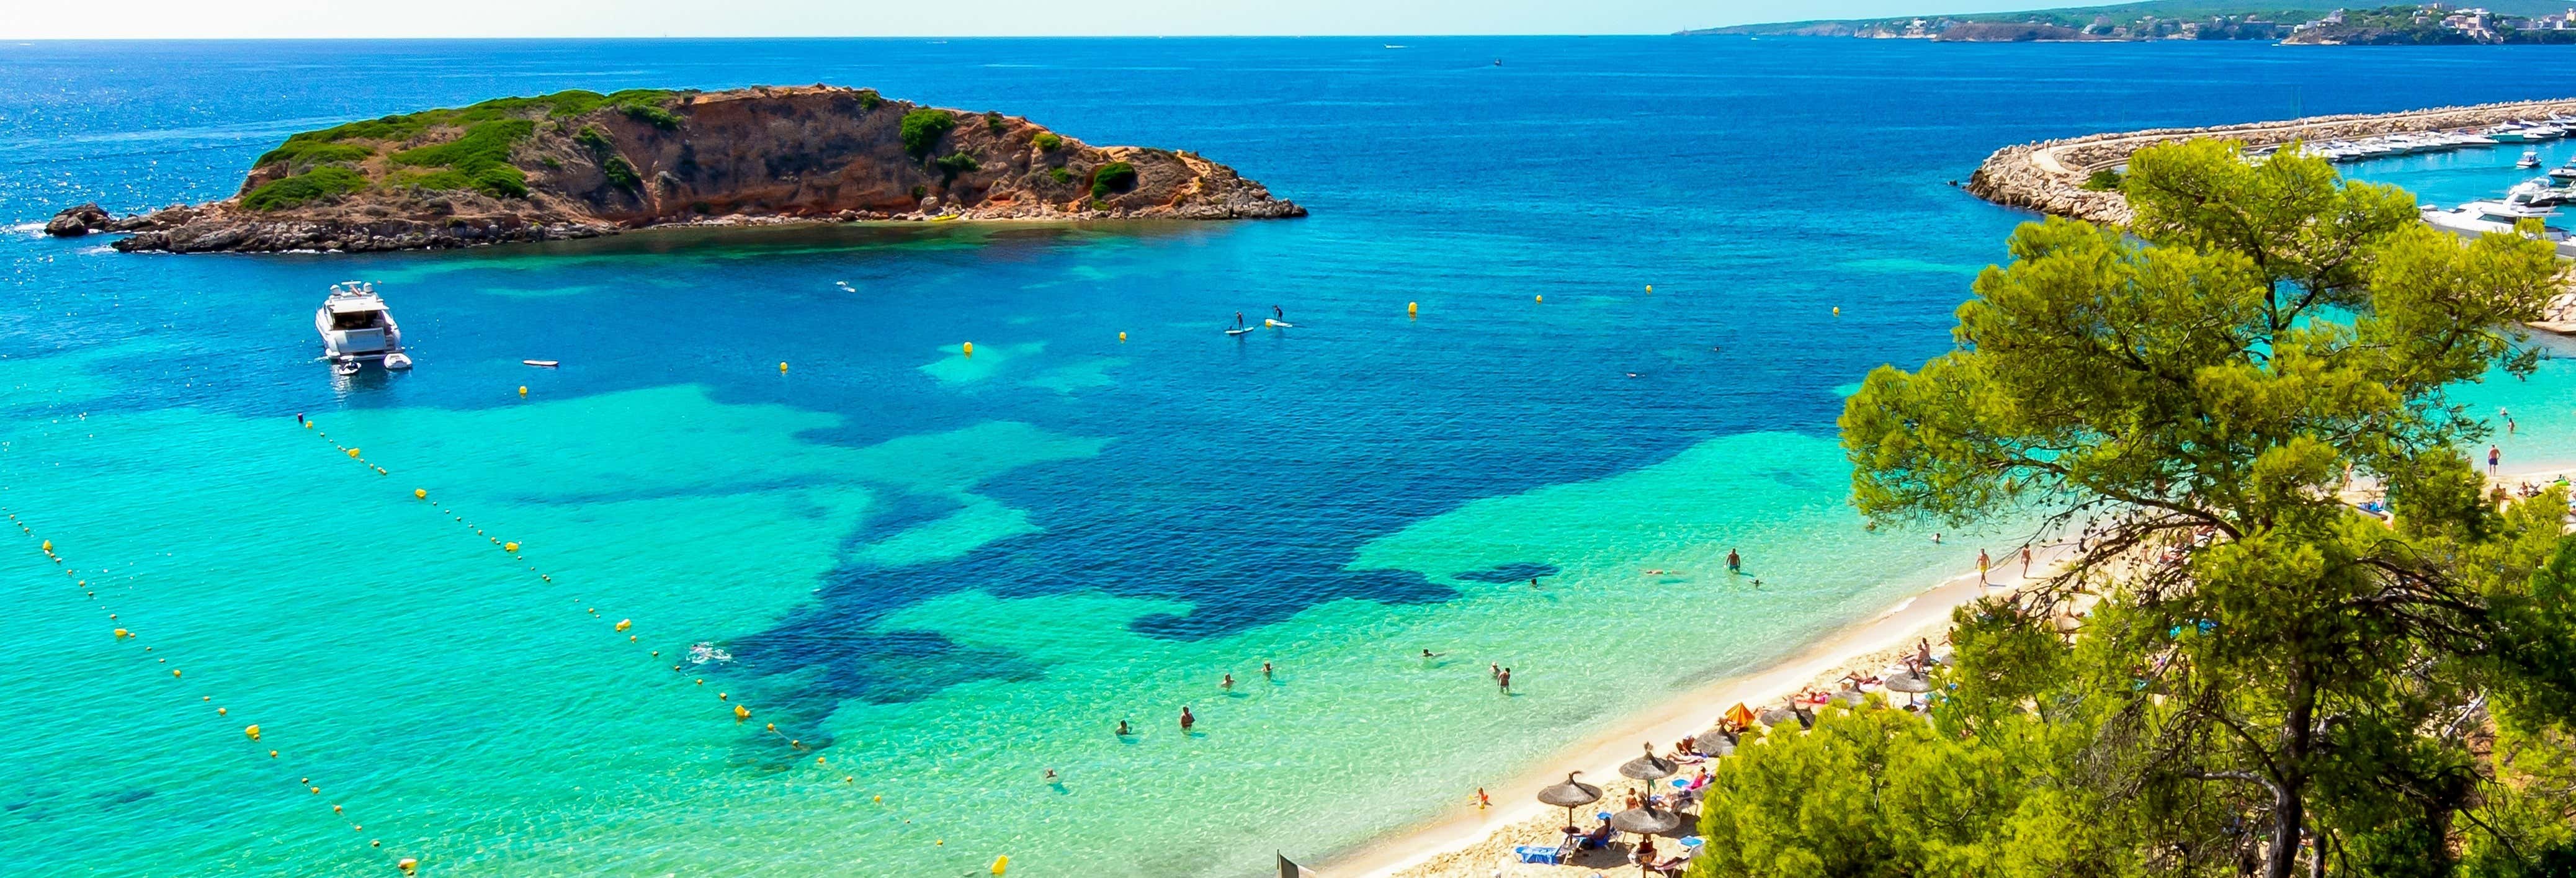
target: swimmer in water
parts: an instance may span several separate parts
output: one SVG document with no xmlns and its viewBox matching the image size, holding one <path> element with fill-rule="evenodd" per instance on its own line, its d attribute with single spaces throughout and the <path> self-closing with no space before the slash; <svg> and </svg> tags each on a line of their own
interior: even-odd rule
<svg viewBox="0 0 2576 878">
<path fill-rule="evenodd" d="M 1421 657 L 1426 660 L 1433 659 L 1445 654 L 1446 653 L 1436 653 L 1426 648 L 1422 650 Z"/>
<path fill-rule="evenodd" d="M 1266 680 L 1270 679 L 1273 674 L 1272 662 L 1265 660 L 1262 665 L 1262 672 Z"/>
<path fill-rule="evenodd" d="M 1489 663 L 1489 678 L 1499 678 L 1501 674 L 1502 670 L 1498 663 Z"/>
<path fill-rule="evenodd" d="M 1123 737 L 1131 736 L 1130 725 L 1128 721 L 1123 719 L 1118 722 L 1115 734 L 1116 736 Z"/>
<path fill-rule="evenodd" d="M 1181 710 L 1179 721 L 1181 729 L 1186 733 L 1190 731 L 1195 722 L 1195 718 L 1187 706 L 1184 706 Z"/>
<path fill-rule="evenodd" d="M 1051 768 L 1047 768 L 1044 772 L 1044 779 L 1051 783 L 1057 780 L 1057 772 Z"/>
<path fill-rule="evenodd" d="M 1230 673 L 1223 674 L 1221 684 L 1221 688 L 1230 691 L 1233 687 L 1234 681 Z"/>
</svg>

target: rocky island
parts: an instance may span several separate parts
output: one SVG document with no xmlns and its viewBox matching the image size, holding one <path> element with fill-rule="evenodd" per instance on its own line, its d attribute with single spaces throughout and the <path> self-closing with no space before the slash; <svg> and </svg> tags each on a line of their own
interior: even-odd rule
<svg viewBox="0 0 2576 878">
<path fill-rule="evenodd" d="M 93 203 L 61 211 L 45 228 L 54 235 L 130 232 L 112 245 L 120 250 L 186 252 L 383 251 L 591 237 L 650 226 L 810 221 L 975 219 L 982 220 L 1147 218 L 1201 220 L 1302 217 L 1307 211 L 1226 167 L 1185 151 L 1126 146 L 1094 147 L 1017 117 L 920 106 L 865 89 L 818 86 L 704 91 L 629 90 L 608 94 L 578 90 L 379 118 L 294 135 L 257 159 L 236 195 L 225 200 L 116 218 Z"/>
</svg>

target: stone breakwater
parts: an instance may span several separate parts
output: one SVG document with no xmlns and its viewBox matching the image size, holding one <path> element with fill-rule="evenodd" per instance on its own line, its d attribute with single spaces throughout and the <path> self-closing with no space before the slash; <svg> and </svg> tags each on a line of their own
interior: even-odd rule
<svg viewBox="0 0 2576 878">
<path fill-rule="evenodd" d="M 2220 138 L 2240 141 L 2249 147 L 2277 146 L 2295 141 L 2347 140 L 2374 136 L 2481 128 L 2502 123 L 2576 114 L 2576 98 L 2441 108 L 2372 115 L 2339 115 L 2195 128 L 2176 128 L 2101 134 L 2009 146 L 1992 153 L 1971 175 L 1964 189 L 1995 204 L 2113 225 L 2125 225 L 2133 214 L 2120 193 L 2083 189 L 2083 183 L 2092 172 L 2120 165 L 2133 153 L 2148 146 L 2197 138 Z"/>
</svg>

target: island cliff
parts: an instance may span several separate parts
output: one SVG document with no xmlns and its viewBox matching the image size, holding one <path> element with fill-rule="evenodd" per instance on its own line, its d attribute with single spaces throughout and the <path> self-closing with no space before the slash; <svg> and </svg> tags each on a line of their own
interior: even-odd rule
<svg viewBox="0 0 2576 878">
<path fill-rule="evenodd" d="M 656 225 L 881 219 L 1273 218 L 1303 216 L 1306 211 L 1227 167 L 1184 151 L 1084 144 L 1018 117 L 925 107 L 884 98 L 872 90 L 818 86 L 695 92 L 635 90 L 606 95 L 579 90 L 366 120 L 295 135 L 258 159 L 234 198 L 117 218 L 91 203 L 62 211 L 46 228 L 55 235 L 131 232 L 113 245 L 120 250 L 177 252 L 378 251 L 589 237 Z"/>
</svg>

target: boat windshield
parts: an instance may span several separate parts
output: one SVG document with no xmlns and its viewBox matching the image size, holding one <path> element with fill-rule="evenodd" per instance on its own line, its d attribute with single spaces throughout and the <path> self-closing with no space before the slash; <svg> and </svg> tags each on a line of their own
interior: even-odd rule
<svg viewBox="0 0 2576 878">
<path fill-rule="evenodd" d="M 382 311 L 362 310 L 360 311 L 333 311 L 332 316 L 332 328 L 339 330 L 350 330 L 370 328 L 381 325 Z"/>
</svg>

